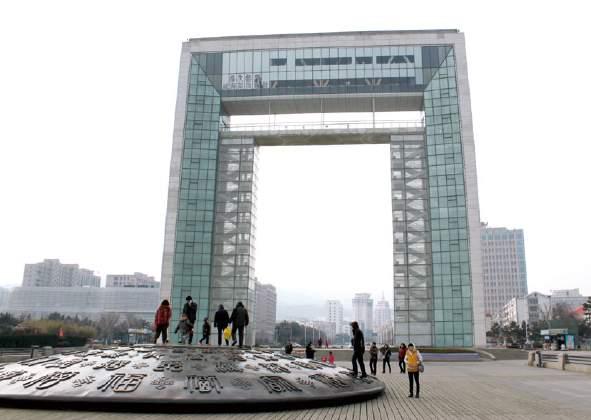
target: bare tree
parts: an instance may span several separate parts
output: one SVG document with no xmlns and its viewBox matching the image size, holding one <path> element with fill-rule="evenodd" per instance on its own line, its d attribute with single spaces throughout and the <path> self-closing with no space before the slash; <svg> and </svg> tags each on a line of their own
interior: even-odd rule
<svg viewBox="0 0 591 420">
<path fill-rule="evenodd" d="M 105 339 L 107 343 L 111 343 L 115 329 L 119 323 L 120 315 L 116 313 L 104 313 L 101 317 L 97 324 L 97 328 L 99 333 L 99 337 Z"/>
</svg>

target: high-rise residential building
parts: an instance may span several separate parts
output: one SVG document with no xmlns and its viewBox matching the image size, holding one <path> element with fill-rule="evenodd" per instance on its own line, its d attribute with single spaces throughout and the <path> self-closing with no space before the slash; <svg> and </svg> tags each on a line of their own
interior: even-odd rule
<svg viewBox="0 0 591 420">
<path fill-rule="evenodd" d="M 59 259 L 46 259 L 42 262 L 34 264 L 25 264 L 22 287 L 100 287 L 100 277 L 96 275 L 91 270 L 80 268 L 78 264 L 64 264 L 60 263 Z"/>
<path fill-rule="evenodd" d="M 382 295 L 382 299 L 377 301 L 374 314 L 374 329 L 377 335 L 377 339 L 379 343 L 385 343 L 392 342 L 393 338 L 393 328 L 391 312 L 390 306 L 388 301 Z"/>
<path fill-rule="evenodd" d="M 108 274 L 106 277 L 106 287 L 120 287 L 143 288 L 160 288 L 160 283 L 154 279 L 155 278 L 142 273 L 136 272 L 132 274 Z"/>
<path fill-rule="evenodd" d="M 373 331 L 373 300 L 368 293 L 356 293 L 352 301 L 353 309 L 353 320 L 358 322 L 360 327 L 364 333 L 369 334 L 369 332 Z"/>
<path fill-rule="evenodd" d="M 240 300 L 252 311 L 255 298 L 254 290 L 257 180 L 257 156 L 259 148 L 273 145 L 386 144 L 390 147 L 394 269 L 393 281 L 395 342 L 411 341 L 421 346 L 469 346 L 486 344 L 480 246 L 480 223 L 475 154 L 464 34 L 457 30 L 415 30 L 243 36 L 191 39 L 183 44 L 180 60 L 163 254 L 161 297 L 172 300 L 174 325 L 178 319 L 186 295 L 191 294 L 199 304 L 199 319 L 214 313 L 219 303 L 231 308 Z M 373 112 L 374 124 L 321 124 L 299 128 L 290 124 L 287 136 L 275 125 L 242 125 L 232 117 L 243 115 L 291 114 L 312 112 L 331 113 Z M 415 124 L 377 124 L 376 112 L 421 112 Z M 246 343 L 255 342 L 249 329 Z"/>
<path fill-rule="evenodd" d="M 342 303 L 338 300 L 327 300 L 327 315 L 328 322 L 334 324 L 334 329 L 335 335 L 343 332 L 343 307 Z M 330 337 L 332 342 L 336 337 Z"/>
<path fill-rule="evenodd" d="M 268 344 L 273 343 L 275 330 L 277 297 L 275 285 L 267 284 L 263 284 L 257 280 L 255 284 L 255 303 L 254 307 L 255 319 L 255 329 L 256 331 L 255 340 L 257 344 Z"/>
<path fill-rule="evenodd" d="M 391 324 L 392 317 L 391 316 L 391 311 L 388 300 L 387 302 L 382 295 L 382 299 L 377 301 L 375 309 L 374 324 L 376 331 L 387 325 Z"/>
<path fill-rule="evenodd" d="M 387 325 L 391 325 L 392 318 L 391 313 L 391 309 L 388 301 L 383 298 L 377 301 L 375 308 L 374 315 L 374 324 L 376 331 L 381 328 Z"/>
<path fill-rule="evenodd" d="M 485 312 L 492 316 L 503 312 L 504 305 L 514 298 L 524 298 L 528 293 L 524 240 L 524 234 L 522 229 L 508 229 L 503 227 L 493 228 L 482 223 L 481 230 L 481 236 L 482 262 L 484 282 Z"/>
</svg>

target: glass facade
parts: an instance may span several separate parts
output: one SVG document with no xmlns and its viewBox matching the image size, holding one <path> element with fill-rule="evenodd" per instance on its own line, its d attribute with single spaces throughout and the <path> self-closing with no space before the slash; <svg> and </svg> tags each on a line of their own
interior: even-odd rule
<svg viewBox="0 0 591 420">
<path fill-rule="evenodd" d="M 450 47 L 432 46 L 384 46 L 361 48 L 315 48 L 241 51 L 218 53 L 207 53 L 206 72 L 213 86 L 226 97 L 332 93 L 354 93 L 423 92 L 434 74 L 438 71 L 441 60 Z"/>
<path fill-rule="evenodd" d="M 229 51 L 221 51 L 192 53 L 186 100 L 181 169 L 171 294 L 175 320 L 179 317 L 185 295 L 191 294 L 199 305 L 199 319 L 213 314 L 219 303 L 232 307 L 240 299 L 251 309 L 253 301 L 256 177 L 256 138 L 220 138 L 219 127 L 230 121 L 224 110 L 224 98 L 267 101 L 290 99 L 285 95 L 324 95 L 343 94 L 360 95 L 422 95 L 425 123 L 424 134 L 394 135 L 390 137 L 392 178 L 394 253 L 394 304 L 395 336 L 402 341 L 412 340 L 422 345 L 453 346 L 471 346 L 473 342 L 473 315 L 468 222 L 462 135 L 455 55 L 453 45 L 394 45 L 359 47 L 260 49 Z"/>
<path fill-rule="evenodd" d="M 177 324 L 187 295 L 191 295 L 199 307 L 198 320 L 209 315 L 210 280 L 213 245 L 216 181 L 221 96 L 210 82 L 203 69 L 207 63 L 207 55 L 199 54 L 192 57 L 187 103 L 181 170 L 181 176 L 176 229 L 176 236 L 171 297 L 173 310 L 172 326 Z"/>
<path fill-rule="evenodd" d="M 429 172 L 429 190 L 432 248 L 433 291 L 434 315 L 434 334 L 436 346 L 473 346 L 472 301 L 468 231 L 460 118 L 455 67 L 454 51 L 450 48 L 424 93 L 426 129 L 427 157 Z"/>
</svg>

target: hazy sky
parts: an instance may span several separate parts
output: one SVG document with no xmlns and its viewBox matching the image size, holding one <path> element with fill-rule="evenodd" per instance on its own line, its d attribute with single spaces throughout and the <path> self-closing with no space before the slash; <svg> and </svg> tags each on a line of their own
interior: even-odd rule
<svg viewBox="0 0 591 420">
<path fill-rule="evenodd" d="M 160 277 L 172 130 L 181 42 L 189 37 L 327 31 L 459 28 L 466 34 L 478 168 L 481 217 L 491 225 L 524 228 L 530 290 L 546 292 L 552 288 L 580 287 L 585 294 L 591 294 L 589 163 L 591 148 L 588 126 L 591 93 L 588 15 L 581 2 L 370 1 L 358 3 L 302 1 L 294 2 L 267 2 L 43 1 L 1 2 L 0 10 L 0 285 L 21 284 L 24 263 L 54 258 L 105 273 L 142 271 Z M 305 297 L 315 287 L 317 300 L 335 296 L 347 299 L 356 291 L 384 292 L 391 299 L 391 233 L 387 146 L 348 147 L 334 147 L 262 149 L 258 240 L 258 273 L 262 280 L 276 284 L 284 296 Z"/>
</svg>

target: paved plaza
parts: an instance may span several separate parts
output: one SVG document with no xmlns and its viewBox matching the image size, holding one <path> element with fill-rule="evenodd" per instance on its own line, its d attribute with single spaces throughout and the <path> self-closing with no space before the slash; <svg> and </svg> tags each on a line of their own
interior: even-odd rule
<svg viewBox="0 0 591 420">
<path fill-rule="evenodd" d="M 407 376 L 396 373 L 378 376 L 386 383 L 386 391 L 381 397 L 361 403 L 316 409 L 265 413 L 231 414 L 150 414 L 56 411 L 0 408 L 0 418 L 4 420 L 38 420 L 151 419 L 193 419 L 197 418 L 232 419 L 328 420 L 337 419 L 435 419 L 439 418 L 460 419 L 591 419 L 591 375 L 527 367 L 523 360 L 503 361 L 428 363 L 426 371 L 421 377 L 422 387 L 420 400 L 408 399 Z"/>
</svg>

